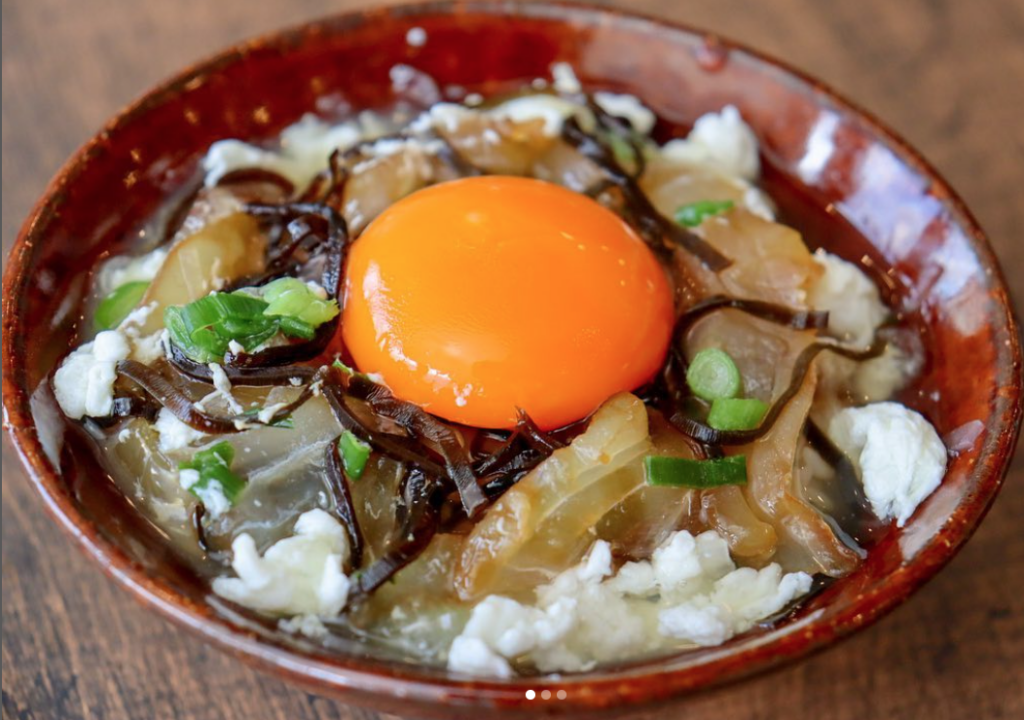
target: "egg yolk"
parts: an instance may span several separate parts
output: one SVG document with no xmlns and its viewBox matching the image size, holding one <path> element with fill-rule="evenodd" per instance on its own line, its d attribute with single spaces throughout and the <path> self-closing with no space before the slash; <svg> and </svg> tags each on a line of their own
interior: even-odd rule
<svg viewBox="0 0 1024 720">
<path fill-rule="evenodd" d="M 672 294 L 663 269 L 642 240 L 621 218 L 586 196 L 541 180 L 491 175 L 451 181 L 422 189 L 394 204 L 372 222 L 351 248 L 346 266 L 343 338 L 359 370 L 380 375 L 396 396 L 451 421 L 483 428 L 511 428 L 521 407 L 542 429 L 553 429 L 585 417 L 614 393 L 635 389 L 653 377 L 662 364 L 674 324 Z"/>
</svg>

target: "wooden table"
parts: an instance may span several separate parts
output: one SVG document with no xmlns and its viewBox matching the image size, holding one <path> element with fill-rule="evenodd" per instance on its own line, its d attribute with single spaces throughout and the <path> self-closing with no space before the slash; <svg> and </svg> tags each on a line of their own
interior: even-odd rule
<svg viewBox="0 0 1024 720">
<path fill-rule="evenodd" d="M 646 1 L 625 4 L 702 26 L 768 51 L 812 72 L 877 113 L 929 157 L 963 195 L 993 239 L 1018 298 L 1024 297 L 1024 8 L 1020 0 L 819 2 L 798 0 L 757 3 L 740 0 Z M 231 660 L 142 609 L 100 574 L 46 518 L 5 438 L 3 456 L 3 718 L 286 718 L 290 720 L 378 717 L 285 685 Z M 1024 462 L 1019 455 L 1000 499 L 974 539 L 941 575 L 890 617 L 833 650 L 775 674 L 696 698 L 686 710 L 688 718 L 1024 718 Z M 18 227 L 49 177 L 116 109 L 180 67 L 244 37 L 360 4 L 338 0 L 278 3 L 235 0 L 162 2 L 134 0 L 4 0 L 2 13 L 3 79 L 3 245 L 5 258 Z"/>
</svg>

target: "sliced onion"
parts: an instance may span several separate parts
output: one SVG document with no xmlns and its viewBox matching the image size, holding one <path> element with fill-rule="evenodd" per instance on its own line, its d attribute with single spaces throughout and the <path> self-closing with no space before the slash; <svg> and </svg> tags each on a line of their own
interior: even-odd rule
<svg viewBox="0 0 1024 720">
<path fill-rule="evenodd" d="M 860 562 L 860 555 L 841 541 L 821 514 L 798 496 L 795 490 L 795 466 L 797 447 L 813 400 L 817 382 L 814 370 L 808 372 L 768 433 L 753 443 L 747 454 L 748 483 L 742 490 L 755 513 L 774 527 L 778 537 L 778 547 L 773 558 L 790 572 L 800 570 L 813 574 L 820 572 L 833 577 L 841 577 L 852 571 Z"/>
</svg>

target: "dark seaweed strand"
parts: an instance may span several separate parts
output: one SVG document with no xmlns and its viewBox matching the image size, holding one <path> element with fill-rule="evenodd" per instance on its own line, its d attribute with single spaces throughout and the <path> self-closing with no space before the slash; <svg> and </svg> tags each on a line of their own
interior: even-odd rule
<svg viewBox="0 0 1024 720">
<path fill-rule="evenodd" d="M 364 541 L 355 510 L 348 477 L 344 471 L 343 464 L 339 449 L 337 439 L 328 444 L 325 455 L 325 466 L 327 473 L 328 486 L 335 501 L 335 513 L 345 529 L 350 541 L 350 551 L 348 572 L 361 567 L 364 548 Z"/>
<path fill-rule="evenodd" d="M 334 262 L 334 256 L 342 254 L 348 242 L 347 226 L 343 218 L 329 205 L 322 203 L 296 202 L 273 205 L 253 203 L 246 206 L 246 211 L 271 225 L 271 229 L 281 230 L 278 241 L 269 249 L 266 275 L 277 274 L 287 268 L 301 264 L 293 259 L 300 249 L 312 255 L 319 252 L 332 265 L 341 265 Z M 337 272 L 324 278 L 324 288 L 333 297 L 337 296 Z M 281 244 L 280 237 L 289 237 L 288 242 Z"/>
<path fill-rule="evenodd" d="M 637 138 L 637 134 L 628 120 L 614 115 L 604 110 L 596 101 L 593 96 L 588 94 L 586 98 L 587 106 L 593 114 L 598 125 L 606 131 L 616 136 L 628 144 L 634 156 L 635 169 L 629 174 L 633 179 L 638 181 L 645 171 L 647 163 L 643 147 Z"/>
<path fill-rule="evenodd" d="M 767 321 L 786 326 L 795 330 L 823 330 L 827 328 L 829 316 L 828 311 L 808 311 L 795 309 L 779 304 L 756 300 L 737 298 L 721 295 L 715 295 L 694 304 L 677 320 L 676 333 L 678 339 L 701 318 L 713 312 L 724 309 L 734 309 Z"/>
<path fill-rule="evenodd" d="M 348 240 L 347 226 L 342 216 L 332 207 L 326 204 L 317 202 L 288 202 L 279 204 L 257 203 L 250 203 L 245 206 L 245 211 L 254 217 L 272 225 L 287 224 L 299 218 L 304 218 L 304 223 L 295 225 L 291 229 L 305 228 L 306 232 L 302 236 L 302 240 L 313 239 L 311 251 L 325 248 L 329 253 L 334 245 L 339 245 L 341 250 Z M 318 230 L 308 222 L 313 218 L 318 218 L 327 225 L 323 228 Z M 324 286 L 330 293 L 334 285 L 329 284 Z"/>
<path fill-rule="evenodd" d="M 524 414 L 520 410 L 519 420 L 516 425 L 496 450 L 476 459 L 473 465 L 474 472 L 480 477 L 502 472 L 504 470 L 515 471 L 523 461 L 523 456 L 528 456 L 537 452 L 527 444 L 524 437 L 525 429 Z M 557 443 L 558 441 L 548 439 L 550 443 Z"/>
<path fill-rule="evenodd" d="M 477 460 L 472 467 L 478 478 L 478 484 L 488 499 L 493 500 L 515 484 L 556 450 L 565 446 L 562 442 L 552 435 L 540 431 L 526 413 L 520 409 L 517 425 L 497 450 Z"/>
<path fill-rule="evenodd" d="M 112 427 L 121 421 L 130 418 L 142 418 L 151 423 L 155 420 L 161 406 L 148 397 L 142 397 L 135 395 L 119 395 L 114 397 L 111 413 L 102 417 L 94 417 L 90 419 L 96 426 L 105 429 Z"/>
<path fill-rule="evenodd" d="M 368 444 L 376 451 L 398 461 L 408 463 L 430 474 L 441 476 L 445 475 L 444 465 L 433 459 L 429 450 L 417 442 L 405 436 L 384 432 L 367 424 L 349 405 L 343 384 L 337 379 L 337 374 L 344 372 L 330 367 L 322 388 L 323 394 L 336 420 L 342 428 L 351 432 Z"/>
<path fill-rule="evenodd" d="M 294 258 L 299 250 L 310 244 L 308 240 L 313 240 L 314 246 L 320 242 L 326 233 L 326 223 L 320 215 L 305 214 L 296 217 L 285 224 L 277 242 L 268 252 L 267 269 L 271 272 L 276 272 L 297 262 Z M 281 237 L 289 237 L 288 241 L 284 243 L 279 242 Z"/>
<path fill-rule="evenodd" d="M 235 371 L 253 370 L 272 367 L 291 368 L 297 367 L 292 363 L 309 361 L 321 355 L 328 346 L 336 333 L 338 324 L 338 316 L 318 327 L 312 339 L 304 342 L 290 342 L 280 345 L 268 347 L 253 353 L 234 353 L 230 350 L 225 353 L 222 366 L 230 379 L 229 369 Z"/>
<path fill-rule="evenodd" d="M 808 419 L 804 428 L 804 433 L 809 445 L 834 471 L 838 480 L 838 487 L 841 494 L 841 514 L 829 513 L 841 529 L 861 545 L 868 544 L 884 526 L 880 522 L 871 507 L 852 461 L 813 420 Z"/>
<path fill-rule="evenodd" d="M 619 189 L 629 209 L 629 215 L 634 220 L 638 233 L 663 260 L 668 258 L 675 246 L 682 247 L 696 257 L 713 272 L 721 271 L 730 265 L 731 261 L 693 232 L 661 215 L 631 175 L 624 170 L 615 158 L 614 154 L 600 138 L 583 130 L 576 118 L 572 117 L 563 122 L 562 139 L 598 166 Z"/>
<path fill-rule="evenodd" d="M 226 186 L 251 183 L 261 183 L 273 185 L 280 189 L 285 196 L 291 196 L 295 189 L 292 182 L 279 173 L 259 167 L 246 167 L 229 172 L 220 177 L 216 184 L 218 186 Z"/>
<path fill-rule="evenodd" d="M 332 367 L 323 391 L 339 424 L 370 444 L 373 449 L 407 464 L 396 523 L 398 531 L 384 556 L 356 575 L 353 602 L 359 602 L 420 555 L 445 522 L 442 509 L 457 522 L 460 510 L 468 517 L 473 511 L 468 509 L 450 458 L 457 451 L 452 448 L 457 430 L 426 414 L 418 408 L 393 398 L 387 390 L 363 376 Z M 547 456 L 528 447 L 514 454 L 497 473 L 477 480 L 474 466 L 468 466 L 469 476 L 486 503 L 509 487 Z M 351 400 L 363 403 L 379 417 L 385 417 L 407 432 L 408 436 L 383 432 L 366 424 L 350 405 Z M 521 431 L 532 436 L 531 442 L 546 449 L 560 446 L 559 441 L 549 438 L 527 420 L 519 425 Z M 443 450 L 447 446 L 449 453 L 443 465 L 433 460 L 434 451 L 423 442 L 432 442 Z M 455 498 L 449 502 L 446 489 L 452 486 Z"/>
<path fill-rule="evenodd" d="M 538 427 L 524 410 L 518 408 L 517 415 L 518 419 L 516 427 L 527 446 L 536 452 L 546 457 L 566 445 L 553 436 L 543 432 Z"/>
<path fill-rule="evenodd" d="M 401 489 L 400 521 L 397 526 L 398 532 L 392 539 L 385 554 L 362 572 L 357 573 L 355 587 L 350 597 L 353 602 L 358 603 L 418 557 L 426 548 L 437 532 L 439 485 L 436 478 L 414 468 L 407 473 Z"/>
<path fill-rule="evenodd" d="M 221 365 L 225 374 L 233 384 L 249 386 L 280 386 L 291 385 L 291 379 L 297 378 L 304 382 L 310 381 L 317 371 L 313 367 L 302 365 L 281 366 L 277 364 L 266 366 L 241 364 L 237 363 Z M 209 384 L 213 383 L 211 370 L 208 365 L 194 361 L 186 355 L 177 345 L 171 343 L 167 357 L 170 364 L 178 371 L 191 379 Z M 254 356 L 248 355 L 235 356 L 247 361 Z"/>
<path fill-rule="evenodd" d="M 196 429 L 209 434 L 221 434 L 234 433 L 240 431 L 232 418 L 214 416 L 196 408 L 192 400 L 171 381 L 155 370 L 134 360 L 125 360 L 117 363 L 117 373 L 131 380 L 183 422 Z"/>
<path fill-rule="evenodd" d="M 198 502 L 195 506 L 191 515 L 191 523 L 196 537 L 197 543 L 201 550 L 205 553 L 209 552 L 209 546 L 207 540 L 204 522 L 203 522 L 206 511 L 205 506 L 202 502 Z"/>
<path fill-rule="evenodd" d="M 224 434 L 235 433 L 253 425 L 272 425 L 283 420 L 314 395 L 317 381 L 307 384 L 296 399 L 281 407 L 265 422 L 248 415 L 217 416 L 198 409 L 186 393 L 173 382 L 156 370 L 134 360 L 124 360 L 117 364 L 117 373 L 131 380 L 176 417 L 193 428 L 208 434 Z"/>
<path fill-rule="evenodd" d="M 342 251 L 348 240 L 347 226 L 343 217 L 332 207 L 323 203 L 307 202 L 290 202 L 280 204 L 250 203 L 245 206 L 246 212 L 260 220 L 272 224 L 288 224 L 298 219 L 302 219 L 303 223 L 297 223 L 288 229 L 294 232 L 301 232 L 302 240 L 313 239 L 311 250 Z M 323 286 L 330 293 L 337 290 L 336 284 L 329 281 Z M 315 218 L 326 224 L 324 228 L 316 228 L 311 222 Z"/>
<path fill-rule="evenodd" d="M 355 374 L 346 377 L 349 392 L 358 399 L 367 403 L 377 414 L 395 421 L 414 437 L 436 443 L 445 462 L 446 474 L 456 486 L 467 516 L 472 517 L 487 501 L 477 483 L 468 450 L 461 441 L 461 434 L 457 431 L 416 405 L 397 399 L 385 386 L 372 382 L 364 374 Z"/>
<path fill-rule="evenodd" d="M 480 477 L 478 483 L 488 500 L 494 500 L 516 484 L 532 470 L 550 456 L 534 452 L 518 452 L 511 460 L 489 473 Z"/>
<path fill-rule="evenodd" d="M 465 514 L 470 517 L 487 501 L 514 484 L 526 473 L 563 444 L 559 439 L 542 432 L 523 412 L 516 427 L 502 447 L 490 456 L 473 463 L 456 430 L 416 406 L 397 399 L 385 388 L 361 374 L 351 374 L 337 368 L 330 368 L 323 391 L 338 422 L 386 456 L 409 463 L 430 475 L 449 479 L 454 486 Z M 349 404 L 353 399 L 362 402 L 378 417 L 387 418 L 403 429 L 406 435 L 383 432 L 365 423 Z M 435 451 L 424 442 L 432 443 L 441 454 L 443 465 L 434 460 Z"/>
<path fill-rule="evenodd" d="M 328 168 L 320 172 L 297 199 L 298 202 L 315 202 L 340 207 L 340 202 L 345 186 L 350 175 L 347 167 L 344 162 L 342 153 L 339 149 L 335 149 L 328 158 Z"/>
<path fill-rule="evenodd" d="M 682 433 L 705 445 L 745 445 L 758 439 L 769 431 L 790 400 L 797 394 L 813 361 L 820 352 L 827 350 L 856 361 L 863 361 L 880 356 L 884 351 L 886 345 L 885 341 L 877 341 L 866 349 L 851 348 L 828 338 L 821 338 L 803 350 L 795 361 L 789 386 L 771 406 L 759 426 L 755 429 L 742 431 L 729 431 L 719 430 L 689 416 L 679 408 L 668 417 L 669 422 Z"/>
</svg>

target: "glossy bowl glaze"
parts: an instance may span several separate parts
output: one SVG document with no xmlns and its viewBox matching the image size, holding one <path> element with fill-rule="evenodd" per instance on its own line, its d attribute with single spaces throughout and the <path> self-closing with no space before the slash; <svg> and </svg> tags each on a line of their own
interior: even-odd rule
<svg viewBox="0 0 1024 720">
<path fill-rule="evenodd" d="M 932 168 L 890 130 L 819 83 L 758 53 L 691 29 L 614 11 L 555 4 L 439 3 L 343 15 L 245 43 L 174 77 L 119 114 L 60 170 L 22 229 L 3 280 L 3 403 L 13 440 L 48 510 L 102 568 L 143 603 L 250 663 L 353 703 L 423 716 L 564 713 L 587 717 L 599 709 L 623 712 L 674 699 L 803 657 L 871 623 L 906 598 L 945 564 L 974 531 L 1000 487 L 1016 441 L 1021 413 L 1020 340 L 1003 280 L 985 236 L 960 200 Z M 205 589 L 170 555 L 156 533 L 141 522 L 53 413 L 31 403 L 31 394 L 74 340 L 85 271 L 104 255 L 128 248 L 134 228 L 195 169 L 196 160 L 211 142 L 226 137 L 268 139 L 306 112 L 342 101 L 357 109 L 386 105 L 393 99 L 392 67 L 403 63 L 435 77 L 442 93 L 487 92 L 548 75 L 554 61 L 569 61 L 587 86 L 633 92 L 659 113 L 661 139 L 680 134 L 702 113 L 732 102 L 755 129 L 762 143 L 766 186 L 779 202 L 782 218 L 802 229 L 811 245 L 824 244 L 872 269 L 895 307 L 920 330 L 926 361 L 919 378 L 900 398 L 922 412 L 959 447 L 943 483 L 903 530 L 890 529 L 855 574 L 834 584 L 775 629 L 758 629 L 718 647 L 556 679 L 471 681 L 432 669 L 350 653 L 332 655 L 211 607 Z M 417 26 L 427 33 L 422 46 L 407 43 L 407 32 Z"/>
</svg>

